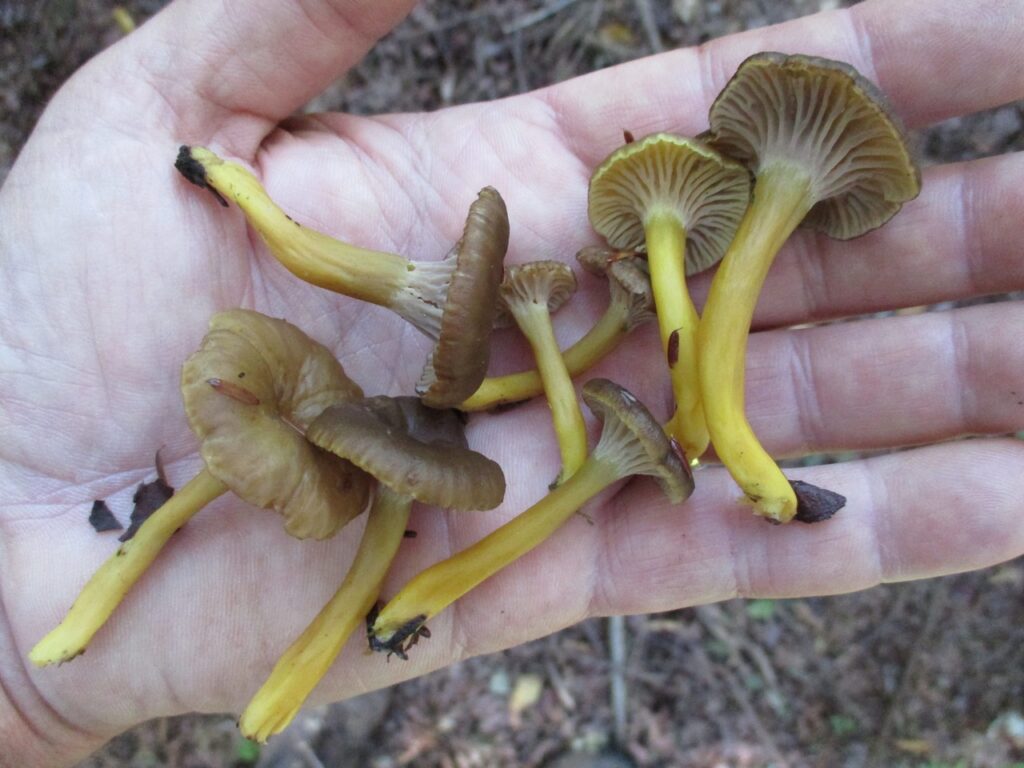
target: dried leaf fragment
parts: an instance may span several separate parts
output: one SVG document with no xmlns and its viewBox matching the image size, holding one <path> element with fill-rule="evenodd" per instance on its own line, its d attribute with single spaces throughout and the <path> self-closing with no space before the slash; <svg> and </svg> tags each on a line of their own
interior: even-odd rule
<svg viewBox="0 0 1024 768">
<path fill-rule="evenodd" d="M 115 530 L 122 530 L 123 526 L 112 513 L 105 501 L 101 499 L 96 499 L 93 503 L 88 519 L 90 524 L 96 532 L 100 533 Z"/>
<path fill-rule="evenodd" d="M 125 542 L 132 538 L 143 523 L 173 495 L 174 489 L 160 477 L 150 483 L 140 483 L 133 495 L 134 507 L 130 517 L 128 529 L 119 537 L 119 542 Z"/>
</svg>

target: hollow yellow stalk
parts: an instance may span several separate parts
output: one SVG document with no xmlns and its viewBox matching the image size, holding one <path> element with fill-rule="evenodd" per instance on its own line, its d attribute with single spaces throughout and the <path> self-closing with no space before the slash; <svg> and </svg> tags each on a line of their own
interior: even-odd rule
<svg viewBox="0 0 1024 768">
<path fill-rule="evenodd" d="M 809 179 L 803 171 L 779 164 L 762 169 L 757 177 L 752 201 L 714 278 L 699 329 L 700 379 L 705 414 L 716 453 L 759 514 L 780 522 L 789 522 L 797 512 L 797 498 L 791 485 L 777 465 L 762 447 L 746 418 L 744 393 L 746 345 L 755 306 L 769 268 L 777 252 L 813 205 Z"/>
<path fill-rule="evenodd" d="M 645 220 L 645 236 L 651 280 L 663 353 L 668 363 L 676 407 L 666 429 L 680 444 L 688 459 L 699 459 L 707 448 L 709 437 L 702 406 L 698 374 L 697 331 L 699 319 L 687 289 L 685 275 L 685 255 L 686 231 L 677 215 L 670 211 L 661 212 L 655 211 Z"/>
<path fill-rule="evenodd" d="M 611 462 L 590 456 L 576 473 L 523 513 L 468 548 L 418 574 L 382 609 L 371 630 L 378 640 L 388 643 L 398 631 L 412 629 L 427 621 L 478 585 L 543 542 L 591 498 L 623 475 Z"/>
<path fill-rule="evenodd" d="M 278 260 L 290 271 L 304 281 L 365 301 L 389 307 L 396 292 L 407 284 L 410 271 L 415 270 L 415 265 L 400 255 L 361 248 L 338 240 L 294 221 L 272 200 L 255 176 L 242 166 L 224 160 L 205 148 L 192 147 L 190 156 L 204 168 L 206 183 L 222 196 L 235 202 Z"/>
<path fill-rule="evenodd" d="M 557 481 L 562 482 L 573 474 L 587 459 L 587 438 L 586 427 L 572 381 L 557 343 L 547 305 L 530 302 L 510 302 L 510 308 L 521 330 L 531 346 L 538 367 L 538 371 L 551 412 L 562 460 L 562 468 Z"/>
<path fill-rule="evenodd" d="M 107 559 L 91 577 L 61 623 L 37 643 L 28 655 L 32 663 L 39 666 L 68 661 L 85 651 L 94 634 L 101 628 L 130 589 L 149 566 L 173 534 L 206 505 L 229 489 L 205 468 L 151 515 L 139 528 L 131 539 L 122 543 L 114 555 Z"/>
<path fill-rule="evenodd" d="M 570 377 L 575 377 L 591 368 L 616 348 L 628 333 L 629 308 L 614 301 L 589 331 L 575 343 L 562 352 L 562 358 Z M 457 407 L 460 411 L 471 412 L 487 410 L 503 404 L 523 401 L 539 395 L 545 390 L 539 373 L 536 369 L 500 376 L 486 378 L 474 394 Z"/>
<path fill-rule="evenodd" d="M 366 617 L 378 597 L 383 580 L 403 538 L 413 500 L 379 485 L 357 553 L 342 584 L 316 617 L 280 658 L 268 678 L 247 706 L 239 722 L 240 730 L 246 737 L 261 743 L 282 730 L 292 721 L 306 699 L 330 668 L 351 635 Z"/>
</svg>

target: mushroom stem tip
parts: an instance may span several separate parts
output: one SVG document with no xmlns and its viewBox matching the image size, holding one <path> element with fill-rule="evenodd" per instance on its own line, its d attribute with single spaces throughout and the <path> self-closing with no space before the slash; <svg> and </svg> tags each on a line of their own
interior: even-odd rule
<svg viewBox="0 0 1024 768">
<path fill-rule="evenodd" d="M 591 498 L 621 476 L 619 468 L 593 457 L 588 458 L 575 474 L 527 510 L 473 545 L 421 572 L 410 581 L 382 609 L 370 627 L 371 647 L 396 653 L 397 638 L 409 638 L 420 626 L 456 600 L 545 540 Z"/>
<path fill-rule="evenodd" d="M 744 399 L 745 355 L 749 331 L 758 296 L 775 255 L 812 206 L 808 179 L 792 169 L 784 167 L 764 170 L 757 180 L 753 201 L 745 214 L 713 280 L 698 330 L 698 372 L 704 411 L 712 443 L 721 461 L 761 515 L 782 522 L 789 522 L 796 513 L 796 498 L 788 481 L 757 439 L 745 415 Z"/>
<path fill-rule="evenodd" d="M 342 584 L 315 618 L 279 659 L 271 673 L 244 711 L 239 721 L 239 728 L 247 738 L 263 743 L 271 736 L 287 727 L 312 691 L 328 671 L 349 638 L 376 601 L 382 582 L 404 536 L 412 503 L 412 499 L 380 485 L 354 560 Z"/>
<path fill-rule="evenodd" d="M 670 373 L 677 410 L 668 424 L 671 434 L 679 441 L 687 457 L 696 458 L 705 452 L 709 439 L 702 406 L 700 388 L 697 373 L 697 337 L 699 317 L 687 290 L 685 274 L 686 230 L 678 218 L 669 213 L 649 217 L 645 225 L 645 232 L 654 298 L 663 350 Z"/>
<path fill-rule="evenodd" d="M 61 623 L 37 643 L 29 653 L 30 662 L 39 667 L 69 661 L 84 652 L 95 633 L 100 629 L 133 585 L 153 561 L 173 534 L 207 504 L 229 489 L 208 471 L 203 470 L 148 518 L 132 538 L 120 545 L 116 553 L 106 560 L 88 581 Z"/>
<path fill-rule="evenodd" d="M 196 186 L 210 191 L 222 207 L 229 207 L 226 199 L 208 182 L 206 166 L 200 158 L 203 152 L 212 156 L 213 154 L 199 148 L 193 148 L 183 144 L 179 149 L 175 163 L 175 167 L 184 178 Z"/>
</svg>

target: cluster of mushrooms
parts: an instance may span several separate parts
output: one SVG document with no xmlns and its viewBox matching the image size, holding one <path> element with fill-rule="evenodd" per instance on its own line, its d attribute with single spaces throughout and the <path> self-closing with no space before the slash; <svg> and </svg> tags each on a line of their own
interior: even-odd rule
<svg viewBox="0 0 1024 768">
<path fill-rule="evenodd" d="M 573 271 L 562 262 L 546 261 L 503 267 L 510 231 L 505 204 L 495 189 L 485 187 L 470 207 L 462 237 L 442 261 L 418 262 L 340 242 L 288 218 L 250 172 L 200 147 L 182 147 L 175 166 L 188 180 L 237 205 L 277 259 L 295 275 L 318 286 L 392 309 L 435 342 L 413 397 L 366 396 L 327 349 L 285 321 L 238 308 L 217 314 L 200 348 L 183 367 L 182 389 L 187 417 L 199 440 L 205 468 L 150 517 L 90 579 L 62 622 L 33 648 L 29 658 L 39 666 L 70 660 L 80 654 L 171 536 L 207 503 L 227 491 L 283 515 L 286 532 L 298 538 L 327 539 L 368 507 L 368 522 L 348 574 L 327 605 L 285 652 L 240 718 L 243 734 L 260 742 L 287 726 L 364 618 L 371 648 L 404 658 L 411 645 L 428 634 L 424 623 L 503 567 L 537 546 L 601 490 L 629 475 L 652 475 L 672 502 L 680 504 L 694 491 L 691 469 L 711 445 L 758 514 L 775 523 L 824 521 L 846 503 L 839 493 L 787 479 L 755 437 L 744 415 L 744 357 L 755 303 L 773 257 L 800 224 L 845 240 L 882 225 L 919 192 L 920 177 L 898 124 L 875 88 L 848 65 L 823 59 L 763 52 L 746 60 L 710 108 L 710 130 L 695 140 L 661 132 L 636 141 L 631 137 L 593 172 L 589 192 L 590 222 L 608 245 L 586 247 L 576 256 L 584 269 L 607 278 L 612 300 L 593 328 L 565 351 L 557 347 L 551 316 L 577 290 Z M 489 510 L 502 502 L 506 485 L 500 466 L 466 446 L 462 415 L 543 394 L 549 402 L 562 464 L 548 496 L 477 543 L 418 574 L 381 608 L 377 603 L 381 585 L 405 532 L 413 501 L 453 510 Z M 656 317 L 676 409 L 663 425 L 630 393 L 607 379 L 590 380 L 582 388 L 582 400 L 604 424 L 598 443 L 591 449 L 572 379 L 606 356 L 636 327 Z M 487 379 L 491 330 L 514 323 L 535 353 L 536 370 Z M 701 318 L 687 293 L 685 277 L 720 262 Z"/>
</svg>

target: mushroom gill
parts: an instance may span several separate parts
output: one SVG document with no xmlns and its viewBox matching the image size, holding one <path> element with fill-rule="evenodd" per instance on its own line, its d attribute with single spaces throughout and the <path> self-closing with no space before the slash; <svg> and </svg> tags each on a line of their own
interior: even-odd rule
<svg viewBox="0 0 1024 768">
<path fill-rule="evenodd" d="M 417 635 L 424 623 L 488 578 L 543 542 L 590 499 L 613 483 L 630 475 L 649 475 L 656 479 L 672 503 L 680 504 L 693 492 L 693 478 L 688 464 L 658 423 L 632 394 L 609 380 L 595 379 L 584 384 L 583 399 L 604 425 L 598 444 L 576 472 L 537 503 L 475 544 L 415 576 L 376 616 L 371 627 L 371 647 L 384 651 L 407 650 L 408 641 Z"/>
<path fill-rule="evenodd" d="M 328 537 L 365 508 L 369 491 L 369 478 L 354 466 L 307 443 L 300 432 L 326 405 L 361 395 L 361 390 L 347 376 L 328 350 L 286 322 L 246 310 L 232 310 L 215 315 L 201 346 L 183 366 L 182 390 L 190 423 L 200 439 L 205 468 L 153 513 L 92 575 L 60 624 L 35 645 L 28 656 L 37 667 L 67 661 L 84 652 L 90 641 L 173 535 L 209 502 L 230 489 L 252 504 L 274 508 L 284 516 L 286 531 L 298 537 Z"/>
<path fill-rule="evenodd" d="M 360 248 L 303 225 L 291 218 L 274 202 L 254 175 L 237 163 L 227 162 L 206 148 L 182 146 L 175 166 L 189 182 L 213 192 L 223 204 L 233 199 L 276 258 L 291 272 L 309 283 L 393 310 L 435 342 L 417 389 L 429 406 L 441 408 L 453 406 L 472 394 L 486 374 L 496 297 L 509 236 L 508 213 L 499 192 L 490 187 L 483 188 L 469 210 L 462 236 L 444 259 L 431 262 L 413 261 L 397 254 Z"/>
<path fill-rule="evenodd" d="M 708 268 L 721 257 L 749 201 L 749 174 L 743 167 L 698 140 L 660 133 L 629 143 L 613 152 L 594 172 L 590 180 L 588 211 L 593 228 L 614 248 L 627 249 L 646 247 L 663 353 L 670 372 L 676 409 L 667 427 L 691 460 L 699 459 L 709 443 L 700 396 L 696 342 L 698 316 L 686 287 L 686 275 Z"/>
<path fill-rule="evenodd" d="M 245 736 L 261 742 L 285 728 L 335 660 L 354 630 L 370 611 L 378 597 L 384 579 L 401 542 L 414 499 L 430 504 L 464 510 L 492 508 L 501 502 L 506 484 L 501 470 L 493 461 L 467 448 L 461 420 L 456 412 L 430 409 L 415 398 L 374 397 L 330 407 L 309 427 L 310 439 L 325 449 L 351 460 L 378 478 L 379 484 L 355 558 L 340 587 L 305 630 L 283 654 L 240 718 L 239 726 Z"/>
<path fill-rule="evenodd" d="M 655 318 L 653 296 L 645 259 L 636 251 L 625 251 L 595 246 L 580 249 L 576 258 L 584 269 L 594 275 L 608 278 L 610 302 L 595 324 L 581 337 L 561 353 L 570 377 L 574 378 L 592 368 L 614 350 L 631 331 Z M 502 405 L 529 399 L 542 393 L 545 389 L 537 369 L 533 369 L 484 379 L 477 391 L 458 406 L 459 410 L 470 412 L 486 410 Z"/>
<path fill-rule="evenodd" d="M 759 514 L 777 522 L 826 520 L 846 502 L 838 493 L 809 493 L 807 485 L 793 487 L 757 439 L 744 414 L 744 362 L 747 338 L 757 298 L 774 257 L 791 233 L 802 222 L 838 238 L 851 238 L 881 225 L 919 192 L 921 178 L 904 140 L 902 129 L 876 88 L 847 64 L 811 57 L 764 53 L 746 59 L 711 107 L 710 122 L 714 145 L 745 162 L 755 175 L 754 197 L 714 278 L 698 332 L 700 386 L 710 435 L 717 454 Z"/>
</svg>

